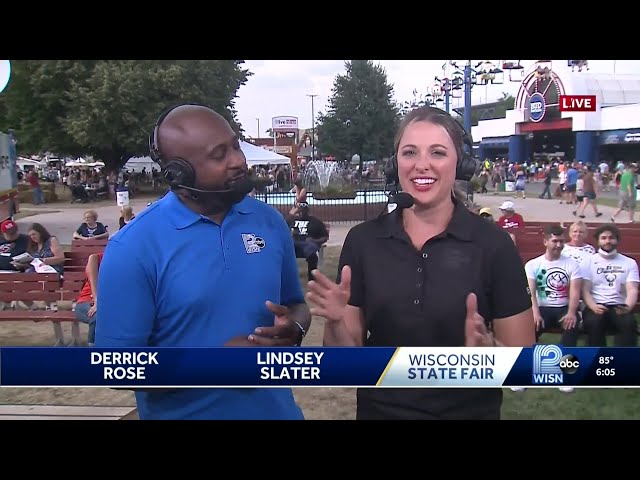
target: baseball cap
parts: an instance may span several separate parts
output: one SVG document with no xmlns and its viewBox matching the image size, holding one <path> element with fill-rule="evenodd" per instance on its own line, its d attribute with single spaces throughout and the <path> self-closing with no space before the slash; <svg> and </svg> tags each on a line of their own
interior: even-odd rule
<svg viewBox="0 0 640 480">
<path fill-rule="evenodd" d="M 17 228 L 17 226 L 15 222 L 9 219 L 3 221 L 0 225 L 0 230 L 2 233 L 6 233 L 6 232 L 15 228 Z"/>
<path fill-rule="evenodd" d="M 511 201 L 504 201 L 500 207 L 499 208 L 500 210 L 504 210 L 511 211 L 515 210 L 515 207 L 513 202 Z"/>
<path fill-rule="evenodd" d="M 479 215 L 487 214 L 485 215 L 492 215 L 491 208 L 489 207 L 485 207 L 481 209 L 480 208 Z"/>
</svg>

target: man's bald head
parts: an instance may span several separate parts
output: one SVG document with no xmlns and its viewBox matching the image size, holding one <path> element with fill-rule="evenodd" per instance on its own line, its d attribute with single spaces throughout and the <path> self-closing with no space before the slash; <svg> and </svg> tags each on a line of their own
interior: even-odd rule
<svg viewBox="0 0 640 480">
<path fill-rule="evenodd" d="M 170 111 L 162 121 L 157 134 L 157 147 L 164 158 L 173 158 L 177 157 L 189 160 L 197 156 L 203 149 L 228 141 L 236 135 L 225 118 L 206 106 L 194 105 L 181 105 Z"/>
</svg>

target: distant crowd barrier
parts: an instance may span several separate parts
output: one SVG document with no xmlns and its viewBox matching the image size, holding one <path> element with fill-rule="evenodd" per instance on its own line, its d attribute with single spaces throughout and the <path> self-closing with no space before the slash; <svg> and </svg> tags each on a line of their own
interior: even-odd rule
<svg viewBox="0 0 640 480">
<path fill-rule="evenodd" d="M 319 193 L 308 192 L 307 201 L 310 207 L 310 214 L 325 222 L 362 222 L 378 216 L 386 207 L 388 199 L 385 190 L 359 190 L 352 194 L 336 195 L 325 195 Z M 295 201 L 295 194 L 288 193 L 256 193 L 255 198 L 272 206 L 285 215 L 293 208 Z"/>
</svg>

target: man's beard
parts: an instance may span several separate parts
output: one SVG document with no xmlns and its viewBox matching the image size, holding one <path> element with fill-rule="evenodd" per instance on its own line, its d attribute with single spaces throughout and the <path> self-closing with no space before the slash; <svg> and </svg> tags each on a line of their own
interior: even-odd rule
<svg viewBox="0 0 640 480">
<path fill-rule="evenodd" d="M 227 211 L 235 204 L 241 201 L 253 190 L 254 186 L 248 175 L 232 183 L 228 187 L 230 191 L 212 192 L 207 193 L 203 192 L 191 192 L 192 199 L 202 208 L 205 215 L 212 215 Z"/>
<path fill-rule="evenodd" d="M 196 198 L 194 200 L 203 210 L 203 214 L 207 215 L 211 215 L 227 211 L 235 204 L 243 200 L 247 194 L 240 191 L 231 191 L 233 192 L 217 193 L 198 193 Z"/>
</svg>

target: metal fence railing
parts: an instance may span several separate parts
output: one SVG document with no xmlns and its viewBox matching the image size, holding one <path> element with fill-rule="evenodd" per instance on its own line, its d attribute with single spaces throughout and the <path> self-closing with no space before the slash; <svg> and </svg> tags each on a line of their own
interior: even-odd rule
<svg viewBox="0 0 640 480">
<path fill-rule="evenodd" d="M 307 202 L 310 208 L 310 214 L 325 222 L 361 222 L 378 216 L 386 207 L 388 200 L 386 192 L 382 190 L 357 190 L 351 195 L 344 195 L 339 198 L 335 196 L 325 196 L 321 193 L 308 192 L 307 197 Z M 283 214 L 287 214 L 293 207 L 295 202 L 295 194 L 288 192 L 266 192 L 255 194 L 255 198 L 271 205 Z"/>
</svg>

